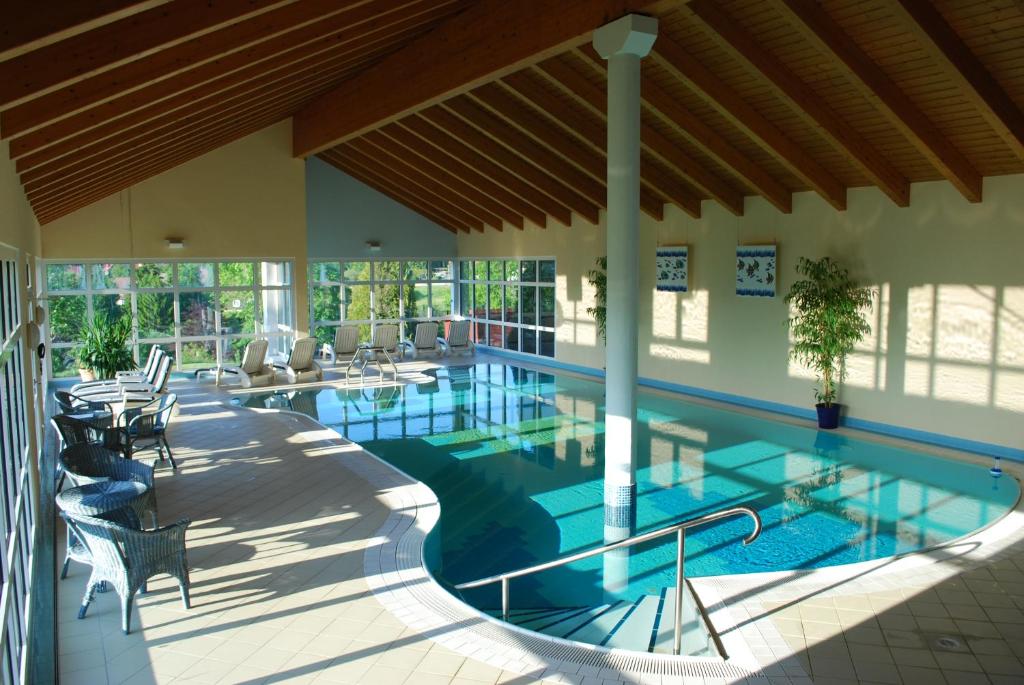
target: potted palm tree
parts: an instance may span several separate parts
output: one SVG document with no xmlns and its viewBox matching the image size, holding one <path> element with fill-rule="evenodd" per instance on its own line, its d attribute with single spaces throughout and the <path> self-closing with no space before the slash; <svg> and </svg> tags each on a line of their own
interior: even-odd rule
<svg viewBox="0 0 1024 685">
<path fill-rule="evenodd" d="M 813 260 L 801 257 L 796 269 L 803 278 L 794 283 L 784 301 L 790 306 L 791 317 L 787 322 L 793 337 L 791 357 L 812 369 L 817 375 L 818 385 L 816 389 L 818 424 L 823 429 L 837 428 L 841 406 L 836 402 L 839 385 L 844 378 L 846 357 L 871 330 L 865 314 L 872 306 L 872 289 L 858 285 L 850 279 L 848 272 L 829 257 Z"/>
<path fill-rule="evenodd" d="M 132 317 L 122 316 L 112 321 L 106 315 L 99 313 L 84 328 L 81 340 L 75 350 L 75 355 L 83 380 L 114 378 L 117 372 L 134 369 L 135 365 L 130 344 L 132 335 Z"/>
</svg>

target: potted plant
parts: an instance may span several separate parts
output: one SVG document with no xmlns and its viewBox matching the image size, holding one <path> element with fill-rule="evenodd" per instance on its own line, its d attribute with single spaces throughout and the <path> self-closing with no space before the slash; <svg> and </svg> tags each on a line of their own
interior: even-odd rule
<svg viewBox="0 0 1024 685">
<path fill-rule="evenodd" d="M 836 402 L 838 387 L 845 373 L 845 358 L 871 329 L 865 316 L 872 306 L 872 289 L 858 285 L 851 280 L 847 270 L 828 257 L 813 260 L 801 257 L 796 269 L 803 278 L 794 283 L 785 299 L 792 315 L 787 322 L 793 336 L 792 358 L 806 365 L 816 373 L 818 381 L 816 390 L 818 422 L 819 428 L 832 429 L 837 427 L 841 406 Z"/>
<path fill-rule="evenodd" d="M 597 268 L 587 273 L 587 279 L 591 286 L 595 288 L 595 306 L 586 309 L 587 313 L 594 317 L 601 339 L 606 342 L 606 304 L 607 282 L 607 257 L 603 256 L 596 259 Z"/>
<path fill-rule="evenodd" d="M 97 314 L 84 328 L 83 337 L 74 352 L 83 380 L 113 378 L 117 372 L 134 369 L 135 365 L 130 345 L 132 334 L 132 320 L 130 316 L 124 316 L 112 321 L 104 314 Z"/>
</svg>

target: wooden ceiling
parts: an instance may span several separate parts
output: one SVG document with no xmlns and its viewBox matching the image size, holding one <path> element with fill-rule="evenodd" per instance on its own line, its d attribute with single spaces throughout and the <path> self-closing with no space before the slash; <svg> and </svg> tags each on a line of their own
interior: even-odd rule
<svg viewBox="0 0 1024 685">
<path fill-rule="evenodd" d="M 910 182 L 947 179 L 972 203 L 982 200 L 982 176 L 1024 172 L 1024 6 L 1022 0 L 713 0 L 643 2 L 580 0 L 449 0 L 281 1 L 181 0 L 140 2 L 92 0 L 89 12 L 66 0 L 67 11 L 18 19 L 0 30 L 0 135 L 8 139 L 27 194 L 42 224 L 277 121 L 296 116 L 296 152 L 313 154 L 454 232 L 570 221 L 573 213 L 595 224 L 605 203 L 605 69 L 585 41 L 575 40 L 552 51 L 518 28 L 511 13 L 563 12 L 564 23 L 585 22 L 597 10 L 611 12 L 641 8 L 662 19 L 653 54 L 644 60 L 641 209 L 659 220 L 666 202 L 697 218 L 706 199 L 740 216 L 747 196 L 761 196 L 783 213 L 791 210 L 792 192 L 812 190 L 838 210 L 845 209 L 848 187 L 875 186 L 899 207 L 910 203 Z M 485 40 L 489 51 L 504 43 L 522 48 L 505 52 L 510 67 L 476 79 L 472 58 Z M 372 96 L 359 108 L 358 96 L 376 89 L 406 99 L 389 115 Z M 481 35 L 474 41 L 465 28 L 477 26 Z M 436 75 L 426 79 L 425 62 Z"/>
</svg>

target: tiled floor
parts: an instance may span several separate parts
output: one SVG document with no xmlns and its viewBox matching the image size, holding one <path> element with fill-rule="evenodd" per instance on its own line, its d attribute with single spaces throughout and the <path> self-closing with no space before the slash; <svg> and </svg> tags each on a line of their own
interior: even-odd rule
<svg viewBox="0 0 1024 685">
<path fill-rule="evenodd" d="M 138 600 L 131 635 L 121 634 L 115 594 L 98 594 L 85 620 L 74 619 L 88 571 L 76 563 L 59 587 L 60 669 L 62 683 L 259 682 L 376 683 L 528 683 L 552 672 L 530 662 L 499 669 L 467 640 L 457 640 L 454 650 L 440 644 L 446 629 L 412 629 L 405 608 L 379 602 L 381 579 L 365 580 L 366 551 L 386 548 L 390 541 L 377 535 L 393 513 L 394 493 L 370 485 L 360 474 L 369 456 L 332 438 L 307 421 L 287 414 L 228 409 L 207 385 L 178 387 L 182 409 L 170 432 L 180 469 L 158 468 L 157 488 L 162 522 L 191 517 L 188 544 L 192 576 L 192 609 L 183 610 L 173 580 L 159 577 Z M 1024 542 L 1003 545 L 991 560 L 981 555 L 935 559 L 903 571 L 867 570 L 858 579 L 827 583 L 802 577 L 753 588 L 740 582 L 710 580 L 697 583 L 703 598 L 720 601 L 728 608 L 730 639 L 743 638 L 767 675 L 749 681 L 765 683 L 831 683 L 1024 683 Z M 617 682 L 618 675 L 580 669 L 574 674 L 556 673 L 551 681 L 584 683 Z M 642 682 L 725 682 L 714 679 L 644 676 Z"/>
</svg>

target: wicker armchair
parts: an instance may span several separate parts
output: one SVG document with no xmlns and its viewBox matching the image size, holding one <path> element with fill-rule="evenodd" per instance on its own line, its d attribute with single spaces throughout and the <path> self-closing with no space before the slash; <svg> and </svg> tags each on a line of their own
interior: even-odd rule
<svg viewBox="0 0 1024 685">
<path fill-rule="evenodd" d="M 84 397 L 80 397 L 72 393 L 65 391 L 54 391 L 54 397 L 60 414 L 105 413 L 113 415 L 113 409 L 111 403 L 104 401 L 95 401 Z"/>
<path fill-rule="evenodd" d="M 120 597 L 122 608 L 122 629 L 127 635 L 130 631 L 131 607 L 136 591 L 146 592 L 146 582 L 150 577 L 163 573 L 169 574 L 178 580 L 183 604 L 187 610 L 190 606 L 189 590 L 190 586 L 184 534 L 191 521 L 183 519 L 172 525 L 151 531 L 135 530 L 108 520 L 62 512 L 63 517 L 89 551 L 92 567 L 92 571 L 78 616 L 84 618 L 97 589 L 104 583 L 109 583 Z"/>
<path fill-rule="evenodd" d="M 66 448 L 58 455 L 58 463 L 74 486 L 105 480 L 139 482 L 147 487 L 146 495 L 136 502 L 133 506 L 140 520 L 144 520 L 146 513 L 151 516 L 153 528 L 157 526 L 157 506 L 153 467 L 145 463 L 126 459 L 117 452 L 95 444 L 78 444 Z M 66 574 L 66 563 L 61 578 Z"/>
<path fill-rule="evenodd" d="M 122 413 L 118 422 L 118 430 L 122 437 L 126 457 L 131 458 L 134 453 L 151 448 L 156 450 L 161 461 L 168 458 L 173 469 L 178 468 L 166 437 L 166 431 L 177 399 L 176 394 L 172 393 L 157 397 L 145 404 Z"/>
</svg>

